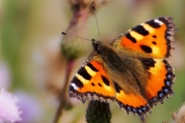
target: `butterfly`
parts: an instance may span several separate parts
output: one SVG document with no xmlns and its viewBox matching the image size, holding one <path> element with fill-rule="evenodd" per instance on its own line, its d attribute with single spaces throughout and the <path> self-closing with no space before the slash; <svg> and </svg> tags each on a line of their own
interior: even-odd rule
<svg viewBox="0 0 185 123">
<path fill-rule="evenodd" d="M 139 25 L 118 36 L 118 38 L 114 39 L 110 45 L 103 44 L 101 41 L 92 40 L 92 45 L 94 49 L 93 53 L 89 57 L 86 61 L 77 72 L 74 76 L 69 86 L 69 96 L 77 98 L 84 102 L 88 100 L 97 100 L 109 103 L 111 101 L 116 102 L 120 108 L 125 110 L 128 114 L 132 113 L 139 116 L 143 121 L 147 114 L 151 112 L 151 108 L 158 103 L 163 103 L 164 99 L 168 97 L 173 94 L 172 85 L 173 85 L 175 76 L 173 68 L 170 63 L 167 59 L 171 54 L 171 50 L 175 48 L 172 46 L 174 42 L 174 37 L 176 28 L 172 18 L 168 17 L 159 17 L 146 22 Z"/>
</svg>

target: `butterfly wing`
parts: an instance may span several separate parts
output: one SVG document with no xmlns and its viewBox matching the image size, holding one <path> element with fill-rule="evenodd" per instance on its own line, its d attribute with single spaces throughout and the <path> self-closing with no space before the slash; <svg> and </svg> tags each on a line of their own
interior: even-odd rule
<svg viewBox="0 0 185 123">
<path fill-rule="evenodd" d="M 164 98 L 166 98 L 173 94 L 172 87 L 175 76 L 173 70 L 173 69 L 168 61 L 164 59 L 154 59 L 154 66 L 148 68 L 148 71 L 150 76 L 147 82 L 147 84 L 145 88 L 146 93 L 148 100 L 149 98 L 149 103 L 151 107 L 157 103 L 158 102 L 164 103 L 163 102 Z"/>
<path fill-rule="evenodd" d="M 154 19 L 141 24 L 131 29 L 127 32 L 126 33 L 121 35 L 116 39 L 112 42 L 112 45 L 120 49 L 124 48 L 129 50 L 142 53 L 145 55 L 147 55 L 156 58 L 160 58 L 169 57 L 170 53 L 170 51 L 172 48 L 172 43 L 174 40 L 174 33 L 176 29 L 174 24 L 172 18 L 168 17 L 160 17 L 155 19 Z"/>
<path fill-rule="evenodd" d="M 139 82 L 142 83 L 146 83 L 144 88 L 145 96 L 137 95 L 125 95 L 124 91 L 120 85 L 117 87 L 119 91 L 116 91 L 116 101 L 120 107 L 120 108 L 125 109 L 128 113 L 130 112 L 139 115 L 142 120 L 148 111 L 149 113 L 151 107 L 158 102 L 163 102 L 164 98 L 168 97 L 168 96 L 173 94 L 172 87 L 175 76 L 172 68 L 170 63 L 164 58 L 169 57 L 172 46 L 172 42 L 174 42 L 174 38 L 175 26 L 171 18 L 165 17 L 161 17 L 154 19 L 141 24 L 133 28 L 123 35 L 121 35 L 116 39 L 112 42 L 112 46 L 121 51 L 127 50 L 129 54 L 131 52 L 135 54 L 134 56 L 141 62 L 145 70 L 146 75 L 148 75 L 147 79 Z M 137 75 L 136 73 L 136 78 L 138 78 Z"/>
<path fill-rule="evenodd" d="M 133 73 L 132 77 L 136 79 L 139 83 L 135 83 L 142 86 L 138 87 L 140 88 L 140 90 L 144 89 L 144 93 L 134 93 L 134 91 L 133 90 L 131 94 L 126 93 L 126 91 L 125 91 L 120 83 L 114 83 L 116 94 L 115 100 L 121 109 L 125 109 L 127 113 L 132 113 L 139 116 L 142 120 L 145 118 L 146 114 L 150 112 L 151 107 L 159 102 L 163 103 L 163 100 L 173 94 L 172 87 L 175 76 L 173 70 L 173 69 L 167 60 L 163 59 L 143 58 L 139 59 L 143 66 L 145 70 L 145 74 L 147 75 L 147 79 L 139 79 L 140 76 L 136 76 L 139 74 Z M 128 89 L 136 88 L 134 89 L 136 90 L 137 88 L 133 86 L 135 86 L 135 85 L 134 85 Z M 125 85 L 129 82 L 124 82 Z M 145 83 L 144 86 L 141 83 Z"/>
<path fill-rule="evenodd" d="M 148 104 L 148 100 L 141 95 L 142 94 L 134 93 L 130 94 L 126 93 L 125 92 L 117 83 L 113 83 L 115 84 L 116 92 L 116 96 L 115 100 L 119 107 L 124 110 L 128 113 L 134 113 L 132 114 L 137 115 L 143 120 L 144 120 L 145 115 L 150 112 L 150 105 Z"/>
<path fill-rule="evenodd" d="M 87 100 L 95 100 L 106 101 L 113 100 L 115 96 L 115 93 L 114 86 L 106 72 L 104 68 L 104 65 L 101 58 L 97 55 L 95 55 L 91 58 L 93 59 L 88 59 L 86 63 L 80 68 L 72 80 L 69 87 L 69 94 L 71 97 L 75 97 L 79 98 L 83 102 Z"/>
</svg>

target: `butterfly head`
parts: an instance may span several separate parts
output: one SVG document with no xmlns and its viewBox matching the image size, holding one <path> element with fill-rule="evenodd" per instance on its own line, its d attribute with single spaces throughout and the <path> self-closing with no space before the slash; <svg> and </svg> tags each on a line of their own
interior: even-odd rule
<svg viewBox="0 0 185 123">
<path fill-rule="evenodd" d="M 102 42 L 101 41 L 97 41 L 94 39 L 92 39 L 92 43 L 94 50 L 98 52 L 99 53 L 103 52 L 101 51 L 102 49 Z"/>
</svg>

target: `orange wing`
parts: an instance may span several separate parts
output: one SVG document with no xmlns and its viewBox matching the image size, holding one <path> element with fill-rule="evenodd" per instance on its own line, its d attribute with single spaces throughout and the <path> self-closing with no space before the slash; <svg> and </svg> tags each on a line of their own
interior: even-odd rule
<svg viewBox="0 0 185 123">
<path fill-rule="evenodd" d="M 149 97 L 150 102 L 149 102 L 151 107 L 157 103 L 158 102 L 164 103 L 163 102 L 164 98 L 166 98 L 171 95 L 173 94 L 172 87 L 175 76 L 173 70 L 173 69 L 167 60 L 163 59 L 154 59 L 155 63 L 155 65 L 154 67 L 150 67 L 148 71 L 149 71 L 150 75 L 150 79 L 147 82 L 147 84 L 145 88 L 146 93 L 147 97 L 148 99 Z"/>
<path fill-rule="evenodd" d="M 146 55 L 156 58 L 161 58 L 168 57 L 170 54 L 170 50 L 172 47 L 172 43 L 174 40 L 174 35 L 175 29 L 176 29 L 174 24 L 172 18 L 166 17 L 161 17 L 142 23 L 134 28 L 131 29 L 126 33 L 124 35 L 120 35 L 118 38 L 113 41 L 112 45 L 118 48 L 123 48 L 137 52 L 143 53 Z"/>
<path fill-rule="evenodd" d="M 163 103 L 164 98 L 166 98 L 173 94 L 172 87 L 175 76 L 173 72 L 173 69 L 167 60 L 163 59 L 152 59 L 154 60 L 148 59 L 146 59 L 142 61 L 144 67 L 147 69 L 146 74 L 148 74 L 149 77 L 148 78 L 146 86 L 144 88 L 145 92 L 145 96 L 140 94 L 129 94 L 125 93 L 123 89 L 116 83 L 114 83 L 115 88 L 116 92 L 116 101 L 121 109 L 125 109 L 127 112 L 128 113 L 133 113 L 139 116 L 143 121 L 146 115 L 146 114 L 150 112 L 150 108 L 157 104 L 159 102 Z"/>
<path fill-rule="evenodd" d="M 138 94 L 128 94 L 124 92 L 119 85 L 115 83 L 116 93 L 116 98 L 115 100 L 120 108 L 124 110 L 128 113 L 134 113 L 132 114 L 137 115 L 142 119 L 140 120 L 144 120 L 146 114 L 150 112 L 150 106 L 147 99 L 145 99 L 142 95 Z"/>
<path fill-rule="evenodd" d="M 95 100 L 106 101 L 113 100 L 115 96 L 115 92 L 113 83 L 112 83 L 108 77 L 103 65 L 102 61 L 97 59 L 96 60 L 92 60 L 88 62 L 83 66 L 81 67 L 72 80 L 70 85 L 69 88 L 69 95 L 72 97 L 76 97 L 83 101 L 83 102 L 87 100 Z"/>
</svg>

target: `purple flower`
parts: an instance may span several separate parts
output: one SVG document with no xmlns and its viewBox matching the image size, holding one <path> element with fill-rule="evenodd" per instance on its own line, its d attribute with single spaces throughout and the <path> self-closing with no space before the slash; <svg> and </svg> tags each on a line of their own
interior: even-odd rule
<svg viewBox="0 0 185 123">
<path fill-rule="evenodd" d="M 18 101 L 16 97 L 11 94 L 7 92 L 3 89 L 1 89 L 0 92 L 0 123 L 9 122 L 13 123 L 17 121 L 20 121 L 21 120 L 20 116 L 21 112 L 17 106 L 18 105 L 16 105 Z"/>
</svg>

